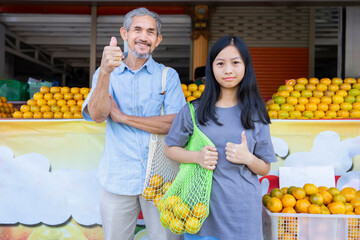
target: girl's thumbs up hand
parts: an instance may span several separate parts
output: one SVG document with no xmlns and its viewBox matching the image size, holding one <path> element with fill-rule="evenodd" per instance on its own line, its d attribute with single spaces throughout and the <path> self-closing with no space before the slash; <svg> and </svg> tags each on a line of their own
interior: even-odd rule
<svg viewBox="0 0 360 240">
<path fill-rule="evenodd" d="M 226 158 L 227 160 L 236 164 L 243 164 L 248 165 L 251 160 L 252 154 L 249 152 L 245 133 L 243 130 L 242 135 L 242 140 L 241 144 L 237 144 L 229 142 L 226 143 L 225 152 Z"/>
</svg>

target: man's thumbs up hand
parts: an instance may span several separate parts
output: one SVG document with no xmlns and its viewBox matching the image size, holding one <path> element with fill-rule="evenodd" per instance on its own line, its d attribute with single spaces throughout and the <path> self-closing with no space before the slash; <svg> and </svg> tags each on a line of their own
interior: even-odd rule
<svg viewBox="0 0 360 240">
<path fill-rule="evenodd" d="M 114 47 L 118 46 L 117 45 L 117 41 L 116 37 L 112 36 L 114 37 L 111 37 L 110 44 L 109 46 Z"/>
<path fill-rule="evenodd" d="M 107 73 L 111 73 L 116 67 L 120 66 L 124 57 L 123 53 L 120 48 L 120 47 L 117 46 L 117 41 L 116 37 L 112 36 L 108 47 L 107 45 L 104 49 L 101 62 L 101 67 L 100 65 L 101 70 Z"/>
</svg>

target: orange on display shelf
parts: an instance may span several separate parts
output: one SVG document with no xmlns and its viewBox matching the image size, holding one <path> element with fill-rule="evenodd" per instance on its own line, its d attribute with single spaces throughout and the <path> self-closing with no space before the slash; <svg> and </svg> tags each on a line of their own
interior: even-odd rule
<svg viewBox="0 0 360 240">
<path fill-rule="evenodd" d="M 298 79 L 285 80 L 285 85 L 281 85 L 276 93 L 273 94 L 272 99 L 266 101 L 267 108 L 270 118 L 275 119 L 335 119 L 356 118 L 360 118 L 360 79 L 350 78 L 340 79 L 342 78 L 323 78 L 319 80 L 318 78 L 298 78 Z"/>
<path fill-rule="evenodd" d="M 190 101 L 194 100 L 200 97 L 202 94 L 205 88 L 205 84 L 201 84 L 198 86 L 197 84 L 193 83 L 192 83 L 188 85 L 184 84 L 181 84 L 182 89 L 184 94 L 184 96 L 187 102 Z"/>
<path fill-rule="evenodd" d="M 68 88 L 70 87 L 63 87 L 53 86 L 55 87 L 41 86 L 40 91 L 33 94 L 33 98 L 28 100 L 27 103 L 21 106 L 20 109 L 13 112 L 13 118 L 22 119 L 43 119 L 82 119 L 81 111 L 82 105 L 90 91 L 90 89 L 85 87 L 81 88 L 77 87 Z"/>
<path fill-rule="evenodd" d="M 8 101 L 5 96 L 0 96 L 0 119 L 3 118 L 12 118 L 12 114 L 18 109 L 14 108 L 13 104 L 9 102 Z"/>
</svg>

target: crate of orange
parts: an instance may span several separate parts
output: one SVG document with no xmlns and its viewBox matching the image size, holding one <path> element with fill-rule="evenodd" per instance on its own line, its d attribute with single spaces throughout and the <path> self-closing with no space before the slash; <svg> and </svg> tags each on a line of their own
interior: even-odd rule
<svg viewBox="0 0 360 240">
<path fill-rule="evenodd" d="M 342 214 L 336 215 L 326 214 L 328 215 L 320 214 L 292 213 L 273 213 L 264 207 L 263 214 L 263 224 L 264 240 L 351 240 L 360 239 L 360 228 L 359 221 L 360 215 L 350 215 Z"/>
<path fill-rule="evenodd" d="M 301 187 L 294 186 L 282 188 L 273 188 L 269 194 L 265 194 L 262 199 L 264 207 L 263 214 L 263 231 L 265 240 L 288 240 L 292 239 L 297 240 L 319 240 L 323 239 L 330 240 L 346 239 L 351 240 L 360 239 L 360 192 L 351 187 L 346 187 L 340 190 L 334 187 L 329 188 L 322 186 L 318 187 L 311 183 L 307 183 Z"/>
</svg>

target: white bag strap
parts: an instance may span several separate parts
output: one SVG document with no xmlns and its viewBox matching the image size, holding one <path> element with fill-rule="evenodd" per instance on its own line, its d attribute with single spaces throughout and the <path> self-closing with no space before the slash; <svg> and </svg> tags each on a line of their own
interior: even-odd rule
<svg viewBox="0 0 360 240">
<path fill-rule="evenodd" d="M 167 70 L 168 72 L 169 67 L 165 67 L 163 70 L 162 75 L 162 93 L 166 94 L 163 92 L 165 92 L 166 82 Z M 164 115 L 164 101 L 161 108 L 161 115 Z"/>
</svg>

